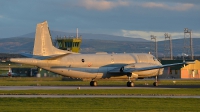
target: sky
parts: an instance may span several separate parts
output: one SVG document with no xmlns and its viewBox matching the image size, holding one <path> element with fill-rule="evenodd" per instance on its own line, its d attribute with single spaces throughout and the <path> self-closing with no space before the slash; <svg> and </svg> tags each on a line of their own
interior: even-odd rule
<svg viewBox="0 0 200 112">
<path fill-rule="evenodd" d="M 47 20 L 51 30 L 69 32 L 76 32 L 76 28 L 79 28 L 79 33 L 107 34 L 112 35 L 122 36 L 136 38 L 143 38 L 149 40 L 151 40 L 150 34 L 151 35 L 157 36 L 157 40 L 165 40 L 164 33 L 169 33 L 173 39 L 184 38 L 184 28 L 191 29 L 193 38 L 200 38 L 200 0 L 0 0 L 0 38 L 5 38 L 19 36 L 29 33 L 35 32 L 36 24 Z"/>
</svg>

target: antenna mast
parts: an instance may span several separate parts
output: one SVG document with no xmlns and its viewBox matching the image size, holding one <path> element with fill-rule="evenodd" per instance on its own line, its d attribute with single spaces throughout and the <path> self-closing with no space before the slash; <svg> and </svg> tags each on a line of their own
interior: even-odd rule
<svg viewBox="0 0 200 112">
<path fill-rule="evenodd" d="M 170 53 L 170 59 L 173 60 L 172 48 L 172 44 L 171 35 L 167 33 L 164 34 L 165 38 L 165 46 L 166 50 L 165 48 L 167 55 L 167 57 Z M 167 46 L 167 42 L 166 44 L 167 40 L 167 38 L 169 42 L 169 46 Z"/>
<path fill-rule="evenodd" d="M 77 27 L 76 38 L 78 38 L 78 29 Z"/>
<path fill-rule="evenodd" d="M 156 36 L 152 35 L 151 36 L 151 40 L 155 40 L 155 47 L 154 54 L 156 58 L 158 58 L 157 49 L 157 43 Z"/>
<path fill-rule="evenodd" d="M 193 44 L 192 39 L 192 31 L 187 28 L 184 28 L 184 52 L 182 53 L 190 54 L 192 60 L 194 60 L 193 51 L 193 46 L 192 42 Z"/>
</svg>

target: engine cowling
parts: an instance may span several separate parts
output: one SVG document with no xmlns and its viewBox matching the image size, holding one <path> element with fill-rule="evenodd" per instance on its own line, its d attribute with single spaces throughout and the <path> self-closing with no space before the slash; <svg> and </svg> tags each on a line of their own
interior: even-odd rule
<svg viewBox="0 0 200 112">
<path fill-rule="evenodd" d="M 138 78 L 138 74 L 132 73 L 131 79 L 132 78 Z"/>
</svg>

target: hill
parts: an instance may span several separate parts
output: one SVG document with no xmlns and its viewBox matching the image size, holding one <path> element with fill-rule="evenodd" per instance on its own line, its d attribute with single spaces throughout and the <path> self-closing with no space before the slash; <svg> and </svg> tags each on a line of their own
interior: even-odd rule
<svg viewBox="0 0 200 112">
<path fill-rule="evenodd" d="M 97 35 L 92 34 L 90 39 L 89 37 L 83 36 L 82 40 L 81 49 L 81 53 L 89 53 L 104 52 L 113 53 L 111 52 L 120 53 L 125 53 L 123 52 L 130 53 L 136 52 L 139 53 L 147 53 L 151 51 L 153 43 L 149 41 L 143 39 L 139 39 L 139 41 L 132 39 L 124 37 L 120 37 L 112 36 L 109 38 L 102 38 L 98 37 L 97 39 Z M 0 52 L 3 53 L 15 53 L 28 52 L 32 52 L 33 48 L 34 38 L 33 38 L 34 33 L 30 33 L 19 37 L 5 38 L 1 38 L 0 41 Z M 181 55 L 183 52 L 183 48 L 184 40 L 182 39 L 175 39 L 172 41 L 173 45 L 173 54 L 174 56 Z M 158 50 L 159 56 L 164 57 L 168 56 L 167 55 L 165 49 L 165 41 L 159 41 L 158 44 Z M 200 47 L 199 42 L 200 44 L 200 38 L 193 38 L 193 43 L 194 53 L 195 55 L 199 55 L 200 53 Z M 105 37 L 110 35 L 103 35 Z M 120 38 L 115 40 L 114 38 Z M 53 33 L 51 33 L 54 35 L 57 35 Z M 55 37 L 57 36 L 53 36 L 51 37 Z"/>
<path fill-rule="evenodd" d="M 82 36 L 84 40 L 85 39 L 92 39 L 105 40 L 109 40 L 122 41 L 126 41 L 141 42 L 147 42 L 149 41 L 141 38 L 134 37 L 136 38 L 127 37 L 119 36 L 112 35 L 102 34 L 97 34 L 83 33 L 79 33 L 79 36 Z M 60 37 L 64 37 L 64 36 L 68 37 L 72 37 L 76 36 L 76 33 L 72 33 L 57 31 L 51 31 L 51 36 L 53 39 L 59 36 Z M 34 32 L 20 36 L 18 37 L 25 37 L 34 38 L 35 36 L 35 32 Z"/>
</svg>

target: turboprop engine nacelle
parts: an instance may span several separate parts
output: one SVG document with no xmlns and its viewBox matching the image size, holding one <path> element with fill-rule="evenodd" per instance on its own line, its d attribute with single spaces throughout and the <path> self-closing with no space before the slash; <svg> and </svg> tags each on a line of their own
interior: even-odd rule
<svg viewBox="0 0 200 112">
<path fill-rule="evenodd" d="M 132 78 L 138 78 L 138 74 L 132 73 L 131 79 Z"/>
</svg>

